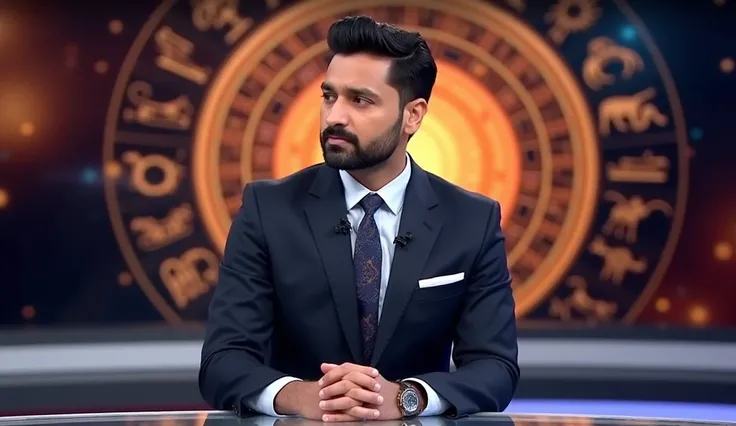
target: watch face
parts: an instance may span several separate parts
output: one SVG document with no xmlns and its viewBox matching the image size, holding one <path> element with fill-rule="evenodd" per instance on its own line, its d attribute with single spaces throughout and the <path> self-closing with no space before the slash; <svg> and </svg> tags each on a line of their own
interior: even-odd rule
<svg viewBox="0 0 736 426">
<path fill-rule="evenodd" d="M 401 399 L 402 405 L 404 409 L 408 414 L 412 414 L 419 410 L 419 398 L 417 393 L 412 389 L 406 389 L 403 393 Z"/>
</svg>

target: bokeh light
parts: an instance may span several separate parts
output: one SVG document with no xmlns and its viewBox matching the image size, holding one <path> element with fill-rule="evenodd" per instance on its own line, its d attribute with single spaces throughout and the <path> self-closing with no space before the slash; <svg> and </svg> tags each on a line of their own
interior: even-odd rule
<svg viewBox="0 0 736 426">
<path fill-rule="evenodd" d="M 627 26 L 629 25 L 623 27 L 620 31 L 621 39 L 625 41 L 632 41 L 636 39 L 636 29 L 631 26 Z"/>
<path fill-rule="evenodd" d="M 8 206 L 10 201 L 10 197 L 7 191 L 7 190 L 0 188 L 0 209 L 4 209 Z"/>
<path fill-rule="evenodd" d="M 35 126 L 32 122 L 28 121 L 24 121 L 20 126 L 19 131 L 22 136 L 28 137 L 32 136 L 35 132 Z"/>
<path fill-rule="evenodd" d="M 88 167 L 82 170 L 81 176 L 82 182 L 86 184 L 92 184 L 96 182 L 98 178 L 98 174 L 96 170 L 92 168 Z"/>
<path fill-rule="evenodd" d="M 36 133 L 36 119 L 39 113 L 38 99 L 30 83 L 20 82 L 10 82 L 12 83 L 0 84 L 0 135 L 5 143 L 6 139 L 15 140 L 19 134 L 23 136 L 30 136 Z"/>
<path fill-rule="evenodd" d="M 733 72 L 736 67 L 736 60 L 735 62 L 733 58 L 728 57 L 723 59 L 722 59 L 720 63 L 720 70 L 724 73 L 729 73 Z"/>
<path fill-rule="evenodd" d="M 124 25 L 122 21 L 115 19 L 117 20 L 111 20 L 108 25 L 109 32 L 114 35 L 117 35 L 122 33 L 124 29 Z"/>
<path fill-rule="evenodd" d="M 714 246 L 713 253 L 716 260 L 723 261 L 727 261 L 731 259 L 733 255 L 733 247 L 730 243 L 726 242 L 719 242 Z"/>
<path fill-rule="evenodd" d="M 692 324 L 696 326 L 702 326 L 706 325 L 710 320 L 710 313 L 707 308 L 701 305 L 696 305 L 691 307 L 689 311 L 689 318 Z"/>
<path fill-rule="evenodd" d="M 108 61 L 100 60 L 95 62 L 94 67 L 94 71 L 99 74 L 106 74 L 109 69 L 109 65 Z"/>
<path fill-rule="evenodd" d="M 663 297 L 656 299 L 655 308 L 656 310 L 661 313 L 665 313 L 669 311 L 671 308 L 671 301 L 667 298 Z"/>
</svg>

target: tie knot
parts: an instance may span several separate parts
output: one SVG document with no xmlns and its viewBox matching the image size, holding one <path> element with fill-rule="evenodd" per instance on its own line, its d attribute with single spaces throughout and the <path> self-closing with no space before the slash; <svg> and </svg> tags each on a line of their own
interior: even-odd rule
<svg viewBox="0 0 736 426">
<path fill-rule="evenodd" d="M 369 194 L 364 197 L 359 203 L 363 209 L 366 215 L 373 215 L 378 208 L 383 204 L 383 200 L 380 195 L 376 194 Z"/>
</svg>

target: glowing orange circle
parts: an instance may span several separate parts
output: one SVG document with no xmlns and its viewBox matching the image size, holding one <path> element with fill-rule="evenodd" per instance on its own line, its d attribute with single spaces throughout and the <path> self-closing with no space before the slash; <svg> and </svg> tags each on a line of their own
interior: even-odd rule
<svg viewBox="0 0 736 426">
<path fill-rule="evenodd" d="M 520 151 L 513 127 L 504 110 L 488 90 L 464 71 L 447 62 L 438 62 L 439 72 L 427 114 L 419 131 L 410 141 L 408 151 L 421 167 L 466 189 L 494 198 L 500 202 L 504 211 L 513 211 L 519 191 L 521 168 Z M 292 102 L 279 127 L 274 146 L 272 175 L 277 178 L 289 175 L 303 168 L 324 161 L 318 140 L 319 130 L 319 107 L 321 78 L 317 78 Z"/>
</svg>

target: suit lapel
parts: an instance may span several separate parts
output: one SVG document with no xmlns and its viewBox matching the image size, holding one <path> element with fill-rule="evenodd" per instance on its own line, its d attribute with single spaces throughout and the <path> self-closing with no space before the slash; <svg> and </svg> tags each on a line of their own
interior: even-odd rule
<svg viewBox="0 0 736 426">
<path fill-rule="evenodd" d="M 438 201 L 429 181 L 428 175 L 412 161 L 412 176 L 407 187 L 403 210 L 398 235 L 404 235 L 408 232 L 412 234 L 410 242 L 404 247 L 396 246 L 386 294 L 384 300 L 376 342 L 371 361 L 371 365 L 375 366 L 390 340 L 417 285 L 420 275 L 432 249 L 442 226 L 441 210 L 438 206 Z"/>
<path fill-rule="evenodd" d="M 362 359 L 361 336 L 359 326 L 356 291 L 354 281 L 354 275 L 351 240 L 350 235 L 340 235 L 335 232 L 335 227 L 339 224 L 340 220 L 346 218 L 347 210 L 343 188 L 337 171 L 325 166 L 321 166 L 313 183 L 306 201 L 305 210 L 330 286 L 336 309 L 350 350 L 354 360 L 358 361 Z"/>
</svg>

